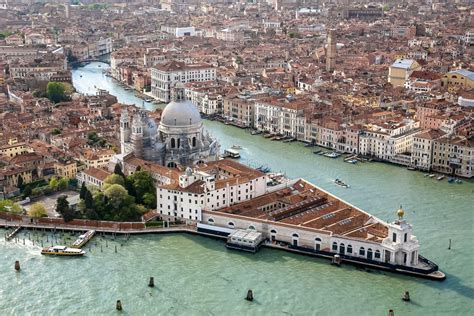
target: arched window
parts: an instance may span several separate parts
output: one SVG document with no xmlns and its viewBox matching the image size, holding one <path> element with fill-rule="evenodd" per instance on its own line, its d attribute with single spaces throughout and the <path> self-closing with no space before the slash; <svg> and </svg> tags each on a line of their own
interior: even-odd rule
<svg viewBox="0 0 474 316">
<path fill-rule="evenodd" d="M 365 248 L 363 247 L 362 246 L 359 250 L 359 255 L 361 256 L 365 256 Z"/>
<path fill-rule="evenodd" d="M 169 168 L 176 168 L 177 166 L 178 165 L 174 162 L 169 162 L 168 165 Z"/>
<path fill-rule="evenodd" d="M 373 256 L 377 259 L 380 259 L 381 255 L 381 254 L 380 250 L 376 250 L 375 252 L 375 256 Z"/>
<path fill-rule="evenodd" d="M 369 259 L 373 259 L 373 252 L 371 248 L 368 248 L 367 253 L 367 258 Z"/>
<path fill-rule="evenodd" d="M 177 148 L 180 148 L 180 140 L 178 137 L 177 144 Z"/>
<path fill-rule="evenodd" d="M 174 138 L 171 138 L 171 148 L 175 148 L 176 146 L 176 142 Z"/>
<path fill-rule="evenodd" d="M 213 218 L 209 218 L 208 220 L 208 224 L 213 225 L 215 221 L 214 220 Z"/>
<path fill-rule="evenodd" d="M 228 224 L 227 224 L 229 228 L 235 228 L 235 224 L 232 222 L 228 222 Z"/>
<path fill-rule="evenodd" d="M 273 228 L 270 232 L 270 233 L 275 234 L 277 234 L 277 231 L 274 229 Z"/>
<path fill-rule="evenodd" d="M 332 246 L 332 250 L 335 251 L 337 251 L 338 247 L 338 246 L 336 242 L 333 242 Z"/>
<path fill-rule="evenodd" d="M 248 230 L 254 230 L 255 232 L 256 228 L 252 225 L 251 224 L 248 228 Z"/>
<path fill-rule="evenodd" d="M 318 237 L 316 238 L 315 239 L 316 242 L 321 242 L 322 240 Z"/>
<path fill-rule="evenodd" d="M 297 233 L 293 233 L 292 236 L 294 238 L 299 238 L 299 235 Z"/>
<path fill-rule="evenodd" d="M 352 250 L 352 245 L 348 245 L 347 247 L 347 251 L 346 249 L 347 253 L 352 253 L 353 249 Z"/>
<path fill-rule="evenodd" d="M 196 147 L 196 137 L 193 137 L 192 140 L 192 147 Z"/>
</svg>

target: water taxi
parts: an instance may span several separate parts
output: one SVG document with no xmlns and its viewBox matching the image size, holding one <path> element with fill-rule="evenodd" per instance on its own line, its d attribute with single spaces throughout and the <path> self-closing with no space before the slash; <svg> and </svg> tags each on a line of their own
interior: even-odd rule
<svg viewBox="0 0 474 316">
<path fill-rule="evenodd" d="M 240 158 L 240 153 L 237 151 L 233 149 L 225 149 L 224 152 L 223 157 L 226 158 L 231 158 L 236 159 Z"/>
<path fill-rule="evenodd" d="M 445 177 L 446 176 L 442 175 L 436 178 L 438 179 L 436 180 L 440 181 L 444 179 Z"/>
<path fill-rule="evenodd" d="M 82 256 L 86 253 L 83 250 L 74 248 L 69 248 L 65 246 L 55 246 L 51 247 L 46 247 L 42 249 L 41 254 L 45 255 L 66 256 Z"/>
<path fill-rule="evenodd" d="M 242 149 L 242 146 L 234 144 L 234 146 L 233 144 L 231 148 L 234 149 L 238 149 L 236 150 L 241 149 Z"/>
</svg>

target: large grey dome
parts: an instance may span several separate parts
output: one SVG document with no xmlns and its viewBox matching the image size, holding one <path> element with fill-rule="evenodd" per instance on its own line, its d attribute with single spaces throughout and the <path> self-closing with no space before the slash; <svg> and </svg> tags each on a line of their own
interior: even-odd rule
<svg viewBox="0 0 474 316">
<path fill-rule="evenodd" d="M 182 127 L 193 126 L 201 124 L 202 120 L 199 112 L 195 106 L 191 102 L 187 100 L 181 101 L 173 101 L 168 104 L 165 108 L 162 113 L 161 120 L 160 124 L 171 127 L 176 126 Z"/>
</svg>

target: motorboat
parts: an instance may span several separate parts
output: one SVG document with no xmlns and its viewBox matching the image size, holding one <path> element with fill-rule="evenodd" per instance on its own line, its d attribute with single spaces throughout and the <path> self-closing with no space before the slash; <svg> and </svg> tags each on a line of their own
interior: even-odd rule
<svg viewBox="0 0 474 316">
<path fill-rule="evenodd" d="M 82 256 L 86 253 L 83 250 L 75 248 L 71 248 L 64 246 L 54 246 L 50 247 L 46 247 L 42 249 L 41 254 L 45 255 L 62 256 Z"/>
<path fill-rule="evenodd" d="M 242 149 L 242 146 L 234 144 L 234 146 L 233 144 L 231 148 L 234 149 L 238 149 L 236 150 L 241 149 Z"/>
<path fill-rule="evenodd" d="M 333 158 L 337 158 L 342 154 L 340 154 L 336 152 L 328 152 L 330 153 L 325 153 L 324 156 L 326 157 Z"/>
<path fill-rule="evenodd" d="M 351 187 L 349 185 L 345 183 L 341 180 L 337 178 L 334 181 L 335 184 L 342 187 L 347 188 Z"/>
</svg>

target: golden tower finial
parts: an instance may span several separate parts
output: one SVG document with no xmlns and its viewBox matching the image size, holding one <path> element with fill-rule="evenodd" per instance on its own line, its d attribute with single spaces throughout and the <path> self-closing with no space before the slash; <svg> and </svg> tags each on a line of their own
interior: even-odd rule
<svg viewBox="0 0 474 316">
<path fill-rule="evenodd" d="M 405 213 L 405 212 L 402 207 L 402 205 L 400 205 L 400 207 L 397 212 L 397 215 L 400 221 L 402 219 Z"/>
</svg>

